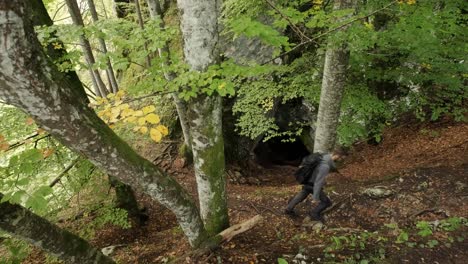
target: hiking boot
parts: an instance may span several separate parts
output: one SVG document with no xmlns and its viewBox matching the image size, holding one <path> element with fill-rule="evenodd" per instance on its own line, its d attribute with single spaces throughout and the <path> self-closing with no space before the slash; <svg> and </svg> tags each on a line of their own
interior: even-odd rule
<svg viewBox="0 0 468 264">
<path fill-rule="evenodd" d="M 320 215 L 318 214 L 310 213 L 309 215 L 311 220 L 313 221 L 322 222 L 322 223 L 324 222 L 324 218 Z"/>
<path fill-rule="evenodd" d="M 284 211 L 284 215 L 285 214 L 290 217 L 294 218 L 298 217 L 298 214 L 292 209 L 293 210 L 285 209 Z"/>
</svg>

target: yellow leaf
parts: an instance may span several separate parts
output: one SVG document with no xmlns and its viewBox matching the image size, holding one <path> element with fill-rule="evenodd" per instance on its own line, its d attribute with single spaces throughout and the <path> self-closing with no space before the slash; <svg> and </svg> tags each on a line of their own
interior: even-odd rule
<svg viewBox="0 0 468 264">
<path fill-rule="evenodd" d="M 139 130 L 141 127 L 140 126 L 136 126 L 133 128 L 133 132 L 134 130 L 135 132 Z"/>
<path fill-rule="evenodd" d="M 161 132 L 156 129 L 152 128 L 150 131 L 150 136 L 152 140 L 156 142 L 160 142 L 162 138 L 162 136 Z"/>
<path fill-rule="evenodd" d="M 140 133 L 145 134 L 148 132 L 148 128 L 145 126 L 143 126 L 139 129 Z"/>
<path fill-rule="evenodd" d="M 158 125 L 156 128 L 157 130 L 161 132 L 161 134 L 165 136 L 168 135 L 168 128 L 166 126 L 162 125 Z"/>
<path fill-rule="evenodd" d="M 152 113 L 150 114 L 149 114 L 145 117 L 146 121 L 147 121 L 152 124 L 156 124 L 160 122 L 160 120 L 159 116 L 153 113 Z"/>
<path fill-rule="evenodd" d="M 133 123 L 136 121 L 137 117 L 133 116 L 131 116 L 127 117 L 124 121 L 126 122 Z"/>
<path fill-rule="evenodd" d="M 123 110 L 127 109 L 131 109 L 130 108 L 129 104 L 125 103 L 126 104 L 122 104 L 118 107 Z"/>
<path fill-rule="evenodd" d="M 116 107 L 122 104 L 123 101 L 119 99 L 116 98 L 116 99 L 114 103 L 115 108 Z"/>
<path fill-rule="evenodd" d="M 114 129 L 115 127 L 114 123 L 113 125 L 112 123 L 110 126 L 109 124 L 109 128 Z"/>
<path fill-rule="evenodd" d="M 41 150 L 42 154 L 42 156 L 44 159 L 49 157 L 50 156 L 54 153 L 54 149 L 50 148 L 46 148 L 46 149 Z"/>
<path fill-rule="evenodd" d="M 116 94 L 116 96 L 121 97 L 123 97 L 125 95 L 125 91 L 123 90 L 119 90 Z"/>
<path fill-rule="evenodd" d="M 152 105 L 144 107 L 143 106 L 142 110 L 144 114 L 147 114 L 155 111 L 155 107 Z"/>
<path fill-rule="evenodd" d="M 133 115 L 137 117 L 145 115 L 144 114 L 142 110 L 137 110 L 139 111 L 135 111 Z"/>
<path fill-rule="evenodd" d="M 47 132 L 43 129 L 41 128 L 39 128 L 35 131 L 40 135 L 41 135 Z"/>
<path fill-rule="evenodd" d="M 126 117 L 131 116 L 133 115 L 135 111 L 134 110 L 129 108 L 124 108 L 126 109 L 123 109 L 121 113 L 122 117 Z M 136 118 L 135 115 L 134 117 Z"/>
<path fill-rule="evenodd" d="M 97 113 L 100 118 L 103 118 L 104 114 L 105 116 L 106 110 L 102 110 Z"/>
<path fill-rule="evenodd" d="M 111 93 L 109 93 L 106 97 L 109 99 L 111 99 L 115 97 L 115 94 Z"/>
<path fill-rule="evenodd" d="M 5 141 L 5 137 L 2 135 L 0 135 L 0 142 L 1 142 Z"/>
<path fill-rule="evenodd" d="M 142 117 L 138 118 L 138 124 L 141 126 L 145 124 L 146 122 L 146 121 L 145 117 Z"/>
</svg>

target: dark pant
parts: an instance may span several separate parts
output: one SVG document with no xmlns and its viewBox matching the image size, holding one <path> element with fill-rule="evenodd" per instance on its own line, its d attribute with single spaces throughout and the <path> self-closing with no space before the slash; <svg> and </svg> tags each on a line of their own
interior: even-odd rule
<svg viewBox="0 0 468 264">
<path fill-rule="evenodd" d="M 329 198 L 323 190 L 323 187 L 320 191 L 319 198 L 319 203 L 316 207 L 311 210 L 310 215 L 313 219 L 321 219 L 320 214 L 333 203 L 331 201 Z M 309 194 L 313 193 L 313 186 L 309 185 L 303 185 L 301 192 L 299 192 L 296 196 L 291 199 L 287 206 L 286 210 L 288 211 L 292 211 L 296 205 L 306 199 Z"/>
</svg>

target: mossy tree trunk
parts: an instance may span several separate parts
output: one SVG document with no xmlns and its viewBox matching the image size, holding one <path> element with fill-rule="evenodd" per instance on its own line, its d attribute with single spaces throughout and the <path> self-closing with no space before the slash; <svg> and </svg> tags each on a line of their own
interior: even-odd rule
<svg viewBox="0 0 468 264">
<path fill-rule="evenodd" d="M 112 259 L 102 254 L 100 250 L 95 248 L 85 240 L 59 227 L 45 219 L 31 212 L 25 208 L 19 205 L 12 204 L 8 202 L 0 203 L 0 229 L 39 248 L 62 260 L 66 263 L 87 264 L 108 264 L 115 263 Z M 0 201 L 3 196 L 0 192 Z"/>
<path fill-rule="evenodd" d="M 182 99 L 181 100 L 175 92 L 172 95 L 176 108 L 181 127 L 183 134 L 185 147 L 184 156 L 191 155 L 191 150 L 192 142 L 190 134 L 190 131 L 187 114 L 187 105 Z M 174 72 L 169 70 L 168 69 L 170 65 L 170 51 L 167 42 L 163 47 L 158 49 L 158 52 L 161 59 L 165 77 L 168 82 L 172 81 L 176 76 Z M 159 0 L 147 0 L 147 2 L 152 19 L 158 20 L 160 28 L 164 30 L 164 22 L 162 16 L 163 11 Z M 192 157 L 186 157 L 190 159 Z"/>
<path fill-rule="evenodd" d="M 325 60 L 320 99 L 314 145 L 314 152 L 330 152 L 335 148 L 338 124 L 339 122 L 341 103 L 343 95 L 349 58 L 349 52 L 344 44 L 339 46 L 335 43 L 330 42 L 327 46 L 327 50 L 325 56 Z M 338 10 L 354 8 L 356 4 L 356 0 L 336 0 L 334 6 L 334 10 Z M 347 27 L 343 27 L 341 30 L 346 30 Z M 347 19 L 344 16 L 342 20 Z"/>
<path fill-rule="evenodd" d="M 205 224 L 205 227 L 209 234 L 213 235 L 218 233 L 229 226 L 228 212 L 227 208 L 224 148 L 222 128 L 222 98 L 216 94 L 209 96 L 200 93 L 197 98 L 190 100 L 188 104 L 189 118 L 196 179 L 200 203 L 200 211 Z M 220 54 L 218 45 L 219 33 L 218 17 L 222 1 L 214 0 L 202 0 L 198 1 L 186 0 L 177 0 L 178 5 L 181 15 L 181 26 L 184 42 L 184 53 L 186 61 L 193 71 L 206 71 L 209 65 L 218 63 Z"/>
<path fill-rule="evenodd" d="M 110 59 L 109 56 L 106 60 L 107 67 L 106 72 L 112 92 L 115 93 L 119 90 L 117 81 L 114 72 L 112 64 Z M 88 6 L 94 23 L 96 23 L 99 19 L 97 11 L 93 0 L 87 0 Z M 105 40 L 100 37 L 98 38 L 102 52 L 105 54 L 108 52 L 107 46 Z"/>
<path fill-rule="evenodd" d="M 95 65 L 95 58 L 92 50 L 91 45 L 88 40 L 84 35 L 80 35 L 80 42 L 86 62 L 90 70 L 91 77 L 95 76 L 94 77 L 93 85 L 95 85 L 95 92 L 97 96 L 105 97 L 109 92 L 106 86 L 102 80 L 99 70 L 91 68 Z M 76 0 L 65 0 L 71 17 L 74 25 L 84 27 L 84 23 L 81 15 L 79 7 Z"/>
<path fill-rule="evenodd" d="M 130 186 L 120 181 L 116 178 L 112 176 L 109 176 L 109 181 L 110 185 L 114 188 L 116 197 L 115 204 L 116 207 L 126 210 L 129 216 L 133 218 L 137 218 L 140 216 L 140 212 L 137 200 L 134 192 Z"/>
<path fill-rule="evenodd" d="M 0 51 L 0 99 L 21 109 L 28 114 L 43 128 L 69 148 L 87 157 L 90 161 L 110 175 L 135 188 L 143 191 L 151 197 L 170 209 L 175 214 L 182 229 L 186 235 L 191 245 L 199 246 L 209 237 L 194 201 L 190 196 L 176 181 L 150 162 L 140 156 L 112 131 L 80 97 L 84 96 L 83 87 L 79 90 L 71 89 L 70 83 L 64 76 L 46 56 L 35 34 L 30 20 L 31 14 L 26 0 L 0 0 L 0 7 L 0 36 L 0 46 L 4 47 Z"/>
</svg>

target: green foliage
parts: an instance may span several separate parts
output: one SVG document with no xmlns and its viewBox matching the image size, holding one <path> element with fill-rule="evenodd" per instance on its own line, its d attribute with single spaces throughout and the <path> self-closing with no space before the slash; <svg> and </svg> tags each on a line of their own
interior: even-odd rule
<svg viewBox="0 0 468 264">
<path fill-rule="evenodd" d="M 423 237 L 429 236 L 433 234 L 431 226 L 428 222 L 424 221 L 421 221 L 416 224 L 416 227 L 419 229 L 418 234 L 419 235 Z"/>
<path fill-rule="evenodd" d="M 98 217 L 92 222 L 94 223 L 96 228 L 100 228 L 107 224 L 111 224 L 126 229 L 131 228 L 131 225 L 128 218 L 128 214 L 126 210 L 118 208 L 108 207 L 103 207 L 103 208 L 99 210 L 99 214 Z"/>
<path fill-rule="evenodd" d="M 288 264 L 288 262 L 283 258 L 279 258 L 277 259 L 278 263 L 279 264 Z"/>
<path fill-rule="evenodd" d="M 30 249 L 26 242 L 14 238 L 8 237 L 3 237 L 0 231 L 0 242 L 1 240 L 0 249 L 0 264 L 21 264 L 27 257 L 29 255 Z"/>
</svg>

